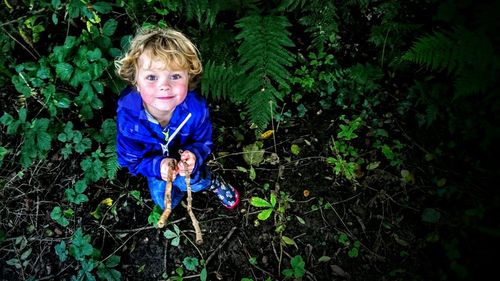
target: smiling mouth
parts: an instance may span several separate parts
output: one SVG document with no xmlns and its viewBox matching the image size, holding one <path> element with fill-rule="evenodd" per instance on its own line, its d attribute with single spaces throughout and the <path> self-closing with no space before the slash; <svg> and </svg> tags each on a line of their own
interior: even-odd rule
<svg viewBox="0 0 500 281">
<path fill-rule="evenodd" d="M 169 100 L 174 98 L 174 96 L 168 96 L 166 97 L 158 97 L 158 99 L 163 100 Z"/>
</svg>

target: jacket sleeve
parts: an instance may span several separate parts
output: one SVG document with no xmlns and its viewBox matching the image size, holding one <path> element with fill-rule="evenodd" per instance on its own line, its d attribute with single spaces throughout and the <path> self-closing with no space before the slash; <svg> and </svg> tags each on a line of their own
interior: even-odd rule
<svg viewBox="0 0 500 281">
<path fill-rule="evenodd" d="M 161 155 L 148 155 L 145 145 L 139 141 L 128 138 L 118 129 L 117 136 L 117 156 L 119 164 L 123 167 L 127 167 L 130 173 L 134 175 L 141 174 L 147 177 L 156 177 L 161 178 L 160 169 L 160 165 L 163 158 Z"/>
<path fill-rule="evenodd" d="M 193 173 L 196 173 L 211 152 L 213 147 L 212 138 L 212 125 L 210 119 L 208 106 L 207 108 L 206 103 L 200 115 L 201 117 L 194 126 L 190 141 L 184 145 L 184 149 L 193 152 L 196 156 L 196 163 L 194 168 Z"/>
</svg>

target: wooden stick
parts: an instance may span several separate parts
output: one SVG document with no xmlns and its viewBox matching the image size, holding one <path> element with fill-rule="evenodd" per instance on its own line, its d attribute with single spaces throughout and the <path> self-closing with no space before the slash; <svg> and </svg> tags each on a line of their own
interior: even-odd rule
<svg viewBox="0 0 500 281">
<path fill-rule="evenodd" d="M 184 160 L 183 164 L 185 173 L 185 181 L 187 189 L 187 204 L 188 202 L 187 210 L 192 222 L 192 224 L 195 230 L 196 240 L 196 244 L 201 245 L 203 242 L 202 233 L 200 228 L 199 223 L 194 214 L 192 210 L 192 194 L 190 182 L 190 174 L 188 169 L 188 165 Z"/>
<path fill-rule="evenodd" d="M 166 189 L 164 197 L 164 201 L 165 209 L 160 217 L 159 222 L 158 220 L 157 227 L 159 228 L 163 228 L 166 224 L 166 222 L 171 212 L 171 205 L 172 203 L 171 198 L 172 186 L 173 178 L 173 174 L 176 164 L 176 162 L 177 161 L 173 160 L 168 162 L 168 171 Z"/>
</svg>

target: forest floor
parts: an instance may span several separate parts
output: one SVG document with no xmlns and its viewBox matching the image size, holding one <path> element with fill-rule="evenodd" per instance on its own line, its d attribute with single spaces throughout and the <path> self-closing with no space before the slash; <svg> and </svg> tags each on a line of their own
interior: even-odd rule
<svg viewBox="0 0 500 281">
<path fill-rule="evenodd" d="M 40 163 L 24 173 L 22 178 L 13 174 L 3 179 L 5 188 L 1 190 L 2 202 L 2 228 L 6 230 L 7 237 L 0 247 L 1 260 L 7 260 L 16 256 L 16 237 L 25 236 L 31 249 L 29 265 L 20 270 L 1 262 L 0 280 L 28 280 L 31 274 L 38 280 L 67 280 L 79 268 L 76 262 L 60 263 L 54 249 L 56 244 L 71 237 L 71 231 L 80 225 L 84 232 L 92 234 L 91 244 L 106 257 L 112 254 L 122 257 L 117 269 L 121 272 L 122 280 L 164 280 L 168 276 L 175 280 L 198 280 L 202 268 L 200 264 L 192 270 L 185 269 L 185 258 L 194 258 L 205 261 L 207 280 L 240 280 L 245 277 L 254 280 L 283 280 L 285 269 L 295 269 L 290 260 L 299 255 L 304 262 L 303 280 L 454 280 L 454 275 L 446 271 L 464 261 L 477 277 L 485 273 L 482 269 L 473 271 L 475 264 L 485 266 L 493 261 L 487 258 L 491 235 L 470 234 L 466 227 L 446 228 L 439 224 L 422 221 L 422 213 L 430 206 L 439 208 L 443 214 L 453 215 L 449 206 L 440 206 L 440 202 L 433 200 L 436 188 L 430 180 L 434 166 L 416 162 L 412 169 L 416 180 L 410 183 L 394 170 L 374 169 L 358 175 L 358 181 L 350 182 L 334 174 L 333 167 L 325 160 L 331 154 L 330 141 L 335 117 L 327 112 L 322 115 L 290 121 L 275 130 L 275 136 L 263 141 L 266 154 L 277 153 L 279 160 L 274 163 L 264 163 L 255 168 L 257 177 L 253 180 L 237 166 L 248 167 L 241 154 L 243 142 L 237 139 L 237 119 L 222 112 L 229 112 L 219 108 L 213 113 L 215 150 L 208 164 L 239 190 L 242 202 L 233 210 L 226 210 L 210 192 L 195 193 L 193 199 L 194 212 L 201 226 L 204 243 L 200 245 L 195 244 L 193 227 L 185 209 L 181 205 L 174 210 L 166 228 L 175 232 L 174 224 L 179 230 L 180 243 L 176 246 L 164 236 L 164 231 L 147 223 L 153 208 L 145 179 L 141 177 L 133 177 L 121 169 L 115 181 L 95 184 L 87 190 L 90 200 L 77 209 L 69 227 L 61 228 L 50 216 L 51 209 L 64 197 L 64 188 L 77 177 L 74 171 L 78 169 L 78 160 L 50 159 L 50 163 Z M 272 191 L 277 192 L 279 204 L 284 208 L 280 216 L 276 211 L 264 222 L 256 218 L 262 209 L 250 205 L 250 198 L 256 196 L 268 200 Z M 463 231 L 465 243 L 471 243 L 462 254 L 462 259 L 450 257 L 438 241 L 447 238 L 447 231 Z M 113 206 L 104 210 L 99 220 L 91 215 L 104 198 L 113 198 Z M 302 150 L 296 155 L 290 152 L 291 143 L 299 145 Z M 472 243 L 468 235 L 477 235 L 478 241 Z M 131 195 L 134 190 L 140 191 L 141 199 Z M 473 258 L 478 253 L 484 256 L 480 261 Z M 278 226 L 282 235 L 291 239 L 283 243 Z M 451 209 L 464 207 L 458 201 Z"/>
</svg>

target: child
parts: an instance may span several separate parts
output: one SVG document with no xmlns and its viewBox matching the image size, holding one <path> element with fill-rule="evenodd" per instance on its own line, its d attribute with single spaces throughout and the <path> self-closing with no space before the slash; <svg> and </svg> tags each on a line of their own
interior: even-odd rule
<svg viewBox="0 0 500 281">
<path fill-rule="evenodd" d="M 239 195 L 236 189 L 224 182 L 222 178 L 211 173 L 204 163 L 212 148 L 212 126 L 206 101 L 199 95 L 192 91 L 195 79 L 202 71 L 202 65 L 198 55 L 198 51 L 194 44 L 181 33 L 172 29 L 151 28 L 140 30 L 132 40 L 128 52 L 116 62 L 118 76 L 132 85 L 125 89 L 118 100 L 117 117 L 117 152 L 119 164 L 129 170 L 133 175 L 142 174 L 147 178 L 152 200 L 164 210 L 164 196 L 168 174 L 168 162 L 175 158 L 178 164 L 175 169 L 172 191 L 172 209 L 181 201 L 186 191 L 183 161 L 187 163 L 190 174 L 192 191 L 196 192 L 207 189 L 215 193 L 222 204 L 227 208 L 232 209 L 239 203 Z"/>
</svg>

